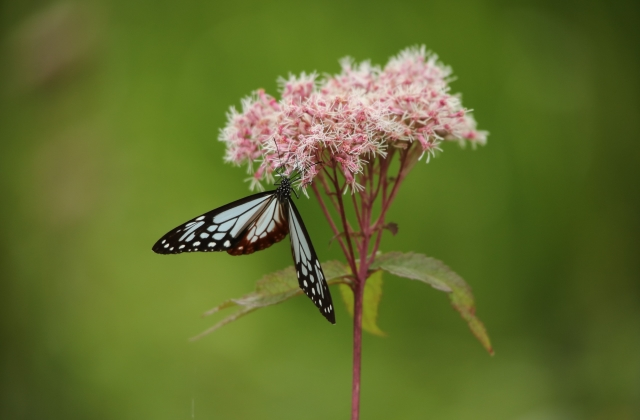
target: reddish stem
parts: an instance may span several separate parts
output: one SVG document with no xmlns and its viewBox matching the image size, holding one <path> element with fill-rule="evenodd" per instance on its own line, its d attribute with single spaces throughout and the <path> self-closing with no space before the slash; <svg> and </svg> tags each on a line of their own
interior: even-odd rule
<svg viewBox="0 0 640 420">
<path fill-rule="evenodd" d="M 362 341 L 362 313 L 363 305 L 364 283 L 357 279 L 352 289 L 354 294 L 353 347 L 353 371 L 352 394 L 352 403 L 351 420 L 359 420 L 360 396 L 361 363 Z"/>
<path fill-rule="evenodd" d="M 342 222 L 347 245 L 349 250 L 349 256 L 347 256 L 351 258 L 351 261 L 355 261 L 355 255 L 352 244 L 349 226 L 342 197 L 342 192 L 343 188 L 339 184 L 337 171 L 334 165 L 334 185 L 337 193 L 336 198 L 338 202 L 339 206 L 339 211 Z"/>
<path fill-rule="evenodd" d="M 330 226 L 342 249 L 344 254 L 348 256 L 348 251 L 344 243 L 344 242 L 340 236 L 340 232 L 332 218 L 330 213 L 322 198 L 322 197 L 315 183 L 312 183 L 311 186 L 313 191 L 317 198 L 323 212 L 330 225 Z"/>
<path fill-rule="evenodd" d="M 368 190 L 358 192 L 359 200 L 353 192 L 352 200 L 359 231 L 354 231 L 348 221 L 344 201 L 342 197 L 346 183 L 342 184 L 335 162 L 331 167 L 331 172 L 325 167 L 319 178 L 319 183 L 338 213 L 344 231 L 340 232 L 338 226 L 334 221 L 321 195 L 317 183 L 312 183 L 312 188 L 331 227 L 339 242 L 351 269 L 353 281 L 350 285 L 354 295 L 353 368 L 352 403 L 351 420 L 359 420 L 361 367 L 363 301 L 366 281 L 369 274 L 369 267 L 373 263 L 380 244 L 386 214 L 404 179 L 418 158 L 416 147 L 412 144 L 403 150 L 398 150 L 400 161 L 398 172 L 393 181 L 389 182 L 388 174 L 391 160 L 396 151 L 392 149 L 387 156 L 379 160 L 379 166 L 376 167 L 376 162 L 369 162 L 359 175 L 361 182 Z M 381 193 L 381 204 L 379 214 L 374 218 L 374 203 Z M 376 236 L 370 254 L 369 252 L 370 242 Z"/>
</svg>

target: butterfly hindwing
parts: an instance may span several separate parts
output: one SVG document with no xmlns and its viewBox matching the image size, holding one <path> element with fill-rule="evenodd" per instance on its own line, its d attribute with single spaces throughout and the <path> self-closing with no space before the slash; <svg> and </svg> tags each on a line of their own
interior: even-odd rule
<svg viewBox="0 0 640 420">
<path fill-rule="evenodd" d="M 335 324 L 335 315 L 332 300 L 324 274 L 306 229 L 303 223 L 299 213 L 293 201 L 289 198 L 289 230 L 293 257 L 300 287 L 319 309 L 322 315 L 330 322 Z"/>
<path fill-rule="evenodd" d="M 252 195 L 225 205 L 195 218 L 173 229 L 158 240 L 152 248 L 154 252 L 161 254 L 173 254 L 197 251 L 203 252 L 212 251 L 226 251 L 234 255 L 253 252 L 253 250 L 246 249 L 250 252 L 243 252 L 236 247 L 239 242 L 245 242 L 243 234 L 257 220 L 263 220 L 264 213 L 280 207 L 273 190 Z M 262 243 L 258 240 L 253 242 L 254 250 L 265 248 L 276 242 L 268 240 Z"/>
<path fill-rule="evenodd" d="M 249 254 L 269 247 L 285 238 L 289 230 L 287 221 L 288 217 L 287 207 L 275 196 L 265 206 L 257 217 L 244 227 L 241 233 L 237 238 L 232 248 L 228 249 L 227 252 L 232 255 L 236 255 Z"/>
</svg>

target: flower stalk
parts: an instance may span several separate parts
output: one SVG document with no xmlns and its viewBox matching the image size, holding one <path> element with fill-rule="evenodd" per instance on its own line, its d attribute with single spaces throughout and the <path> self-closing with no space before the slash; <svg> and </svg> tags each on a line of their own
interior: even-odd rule
<svg viewBox="0 0 640 420">
<path fill-rule="evenodd" d="M 385 228 L 385 219 L 387 212 L 396 196 L 400 186 L 411 168 L 419 158 L 420 151 L 412 144 L 403 149 L 393 149 L 382 158 L 367 163 L 362 173 L 358 175 L 358 182 L 366 187 L 351 194 L 351 201 L 343 199 L 348 186 L 345 179 L 340 177 L 336 162 L 327 164 L 314 180 L 311 187 L 330 226 L 336 239 L 340 245 L 352 273 L 350 285 L 353 293 L 354 303 L 353 326 L 353 371 L 351 420 L 359 420 L 362 342 L 362 323 L 364 290 L 370 273 L 370 267 L 380 246 L 382 235 Z M 399 168 L 395 176 L 390 176 L 389 171 L 392 160 L 397 153 L 399 160 Z M 356 224 L 355 229 L 348 219 L 346 206 L 350 201 Z M 339 224 L 334 220 L 326 201 L 330 202 L 336 211 Z M 375 206 L 379 199 L 380 203 L 379 210 L 375 213 Z"/>
<path fill-rule="evenodd" d="M 364 283 L 356 282 L 352 288 L 354 296 L 353 338 L 353 368 L 352 391 L 352 401 L 351 420 L 359 420 L 360 402 L 361 361 L 362 347 L 362 319 L 363 307 Z"/>
</svg>

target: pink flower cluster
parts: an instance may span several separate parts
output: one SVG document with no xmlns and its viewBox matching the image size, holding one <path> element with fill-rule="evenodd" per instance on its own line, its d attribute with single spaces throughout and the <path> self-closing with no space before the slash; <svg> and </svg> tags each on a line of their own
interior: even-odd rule
<svg viewBox="0 0 640 420">
<path fill-rule="evenodd" d="M 448 140 L 485 144 L 487 132 L 476 130 L 475 120 L 461 104 L 459 96 L 450 94 L 448 85 L 451 70 L 438 62 L 437 57 L 422 48 L 408 48 L 391 59 L 383 69 L 366 61 L 358 64 L 348 58 L 341 60 L 342 73 L 319 80 L 315 73 L 281 79 L 281 97 L 279 101 L 260 89 L 242 101 L 242 113 L 232 107 L 228 115 L 228 122 L 220 135 L 220 140 L 227 143 L 226 161 L 238 164 L 247 163 L 252 175 L 252 188 L 260 187 L 260 180 L 272 180 L 272 171 L 285 164 L 287 173 L 297 169 L 303 171 L 301 186 L 309 185 L 322 166 L 315 163 L 329 159 L 339 164 L 339 168 L 353 191 L 361 189 L 357 179 L 366 163 L 379 156 L 384 157 L 388 147 L 406 147 L 417 141 L 428 160 L 439 148 L 440 142 Z"/>
</svg>

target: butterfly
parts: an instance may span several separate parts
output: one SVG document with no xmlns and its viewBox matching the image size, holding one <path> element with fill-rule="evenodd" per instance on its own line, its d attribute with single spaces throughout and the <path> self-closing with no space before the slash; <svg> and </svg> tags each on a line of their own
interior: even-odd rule
<svg viewBox="0 0 640 420">
<path fill-rule="evenodd" d="M 313 302 L 328 321 L 335 325 L 335 315 L 331 295 L 321 266 L 299 212 L 290 196 L 292 192 L 299 198 L 292 184 L 299 176 L 288 177 L 282 172 L 277 170 L 280 181 L 275 183 L 277 189 L 254 194 L 215 209 L 194 218 L 168 232 L 153 245 L 152 250 L 159 254 L 177 254 L 185 252 L 200 252 L 223 251 L 235 256 L 249 254 L 269 247 L 290 235 L 291 248 L 299 285 L 304 292 Z"/>
</svg>

